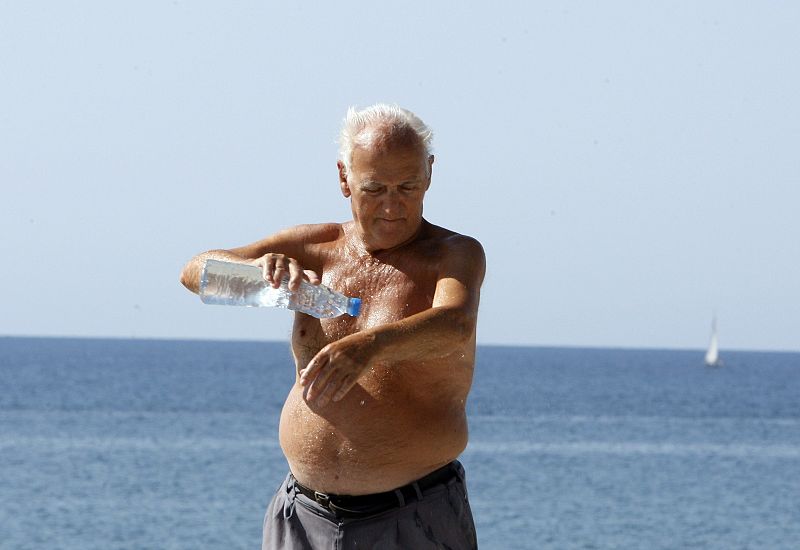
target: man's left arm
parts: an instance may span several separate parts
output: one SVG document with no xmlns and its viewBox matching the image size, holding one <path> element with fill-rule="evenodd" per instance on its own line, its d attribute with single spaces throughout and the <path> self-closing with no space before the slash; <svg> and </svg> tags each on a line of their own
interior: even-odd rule
<svg viewBox="0 0 800 550">
<path fill-rule="evenodd" d="M 300 373 L 300 384 L 308 386 L 306 399 L 322 407 L 331 400 L 338 401 L 355 385 L 358 379 L 371 363 L 386 360 L 394 362 L 421 361 L 443 357 L 462 350 L 474 339 L 481 286 L 485 272 L 485 254 L 477 240 L 463 236 L 454 236 L 441 262 L 433 300 L 431 308 L 398 321 L 375 327 L 353 334 L 325 346 Z"/>
</svg>

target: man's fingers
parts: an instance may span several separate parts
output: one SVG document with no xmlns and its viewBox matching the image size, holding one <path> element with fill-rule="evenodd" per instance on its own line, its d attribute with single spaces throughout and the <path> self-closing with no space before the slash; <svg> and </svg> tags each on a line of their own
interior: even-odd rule
<svg viewBox="0 0 800 550">
<path fill-rule="evenodd" d="M 317 378 L 307 387 L 306 394 L 306 400 L 310 403 L 315 403 L 318 405 L 322 405 L 326 403 L 325 392 L 329 389 L 328 385 L 324 383 Z"/>
<path fill-rule="evenodd" d="M 283 278 L 287 271 L 286 260 L 283 255 L 275 256 L 274 270 L 273 275 L 272 285 L 275 289 L 279 287 Z"/>
<path fill-rule="evenodd" d="M 307 395 L 308 395 L 309 400 L 314 400 L 320 397 L 330 382 L 333 381 L 332 377 L 335 373 L 335 370 L 328 365 L 328 367 L 321 370 L 319 372 L 314 378 L 311 384 Z"/>
<path fill-rule="evenodd" d="M 351 376 L 347 374 L 342 375 L 340 371 L 337 371 L 328 376 L 324 385 L 318 385 L 316 397 L 312 397 L 318 406 L 325 406 L 331 401 L 339 401 L 353 385 L 350 381 Z M 315 381 L 314 386 L 317 386 L 317 381 Z"/>
<path fill-rule="evenodd" d="M 318 393 L 314 396 L 309 396 L 309 400 L 315 403 L 318 407 L 322 407 L 328 404 L 331 400 L 332 386 L 330 383 L 319 389 Z"/>
<path fill-rule="evenodd" d="M 271 274 L 270 274 L 267 266 L 265 262 L 263 265 L 262 263 L 262 273 L 263 277 L 267 282 L 271 283 Z"/>
<path fill-rule="evenodd" d="M 315 271 L 311 270 L 304 270 L 304 274 L 307 281 L 313 285 L 317 285 L 321 284 L 321 280 L 319 276 Z"/>
<path fill-rule="evenodd" d="M 272 272 L 274 263 L 273 262 L 271 255 L 266 255 L 259 260 L 262 268 L 263 276 L 266 281 L 270 283 L 272 282 Z"/>
<path fill-rule="evenodd" d="M 274 284 L 275 278 L 275 274 L 277 258 L 275 254 L 266 254 L 263 258 L 263 269 L 264 277 L 269 283 Z"/>
<path fill-rule="evenodd" d="M 309 363 L 304 370 L 299 371 L 299 382 L 301 386 L 305 386 L 304 397 L 307 403 L 321 407 L 332 401 L 336 402 L 342 400 L 349 391 L 353 388 L 365 366 L 354 362 L 352 358 L 342 355 L 337 343 L 326 345 Z"/>
<path fill-rule="evenodd" d="M 328 363 L 328 359 L 327 355 L 317 356 L 313 358 L 304 369 L 300 371 L 300 385 L 306 385 L 315 378 L 320 369 Z"/>
<path fill-rule="evenodd" d="M 301 282 L 303 278 L 303 272 L 297 262 L 291 259 L 288 265 L 290 277 L 289 284 L 289 289 L 293 291 L 298 290 L 300 286 Z"/>
<path fill-rule="evenodd" d="M 338 388 L 333 388 L 332 400 L 336 402 L 340 401 L 352 388 L 355 384 L 356 380 L 350 375 L 345 375 L 342 379 L 338 385 Z"/>
<path fill-rule="evenodd" d="M 304 272 L 301 265 L 295 259 L 288 257 L 283 254 L 272 253 L 268 253 L 252 263 L 261 267 L 264 279 L 274 288 L 279 288 L 284 278 L 288 276 L 289 280 L 288 287 L 294 291 L 298 290 L 303 279 L 307 277 L 312 284 L 319 284 L 319 278 L 316 273 L 310 270 Z"/>
</svg>

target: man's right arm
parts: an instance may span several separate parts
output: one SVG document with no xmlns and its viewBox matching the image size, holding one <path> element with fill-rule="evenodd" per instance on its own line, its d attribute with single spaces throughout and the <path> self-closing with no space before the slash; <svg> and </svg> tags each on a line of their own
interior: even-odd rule
<svg viewBox="0 0 800 550">
<path fill-rule="evenodd" d="M 339 224 L 317 224 L 297 226 L 283 230 L 262 240 L 240 247 L 229 249 L 219 249 L 207 251 L 195 256 L 186 263 L 181 272 L 180 281 L 188 290 L 198 294 L 200 276 L 205 260 L 212 259 L 254 265 L 262 268 L 265 279 L 277 287 L 284 274 L 290 274 L 290 288 L 297 289 L 304 276 L 314 284 L 319 284 L 322 267 L 322 263 L 319 251 L 319 244 L 336 240 L 342 228 Z"/>
<path fill-rule="evenodd" d="M 180 280 L 181 284 L 193 293 L 199 293 L 199 288 L 200 275 L 206 260 L 212 259 L 237 263 L 249 263 L 248 259 L 234 253 L 230 250 L 219 249 L 217 250 L 210 250 L 197 255 L 190 259 L 184 266 L 180 275 Z"/>
</svg>

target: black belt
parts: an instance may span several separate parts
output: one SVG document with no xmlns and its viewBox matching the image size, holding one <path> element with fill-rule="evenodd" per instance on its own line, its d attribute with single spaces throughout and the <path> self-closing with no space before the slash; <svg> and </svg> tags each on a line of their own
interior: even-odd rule
<svg viewBox="0 0 800 550">
<path fill-rule="evenodd" d="M 458 475 L 454 461 L 415 481 L 391 491 L 364 495 L 341 495 L 321 493 L 302 485 L 292 476 L 295 488 L 300 493 L 340 516 L 359 516 L 375 514 L 397 506 L 403 506 L 407 503 L 421 498 L 425 491 L 437 485 L 447 483 Z"/>
</svg>

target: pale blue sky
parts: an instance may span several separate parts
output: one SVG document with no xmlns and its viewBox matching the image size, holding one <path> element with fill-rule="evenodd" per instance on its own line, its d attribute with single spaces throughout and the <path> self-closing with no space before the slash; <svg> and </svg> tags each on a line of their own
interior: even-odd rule
<svg viewBox="0 0 800 550">
<path fill-rule="evenodd" d="M 706 345 L 712 313 L 717 310 L 722 349 L 800 350 L 800 32 L 800 4 L 793 2 L 406 2 L 399 4 L 348 1 L 327 3 L 34 1 L 0 3 L 0 219 L 3 265 L 0 334 L 188 338 L 286 339 L 292 321 L 288 312 L 204 306 L 176 282 L 181 265 L 192 255 L 205 249 L 241 245 L 295 223 L 346 220 L 350 209 L 337 188 L 335 137 L 347 106 L 394 102 L 416 111 L 435 131 L 434 181 L 425 203 L 427 219 L 482 240 L 489 260 L 478 329 L 480 343 L 548 345 L 701 348 Z"/>
</svg>

